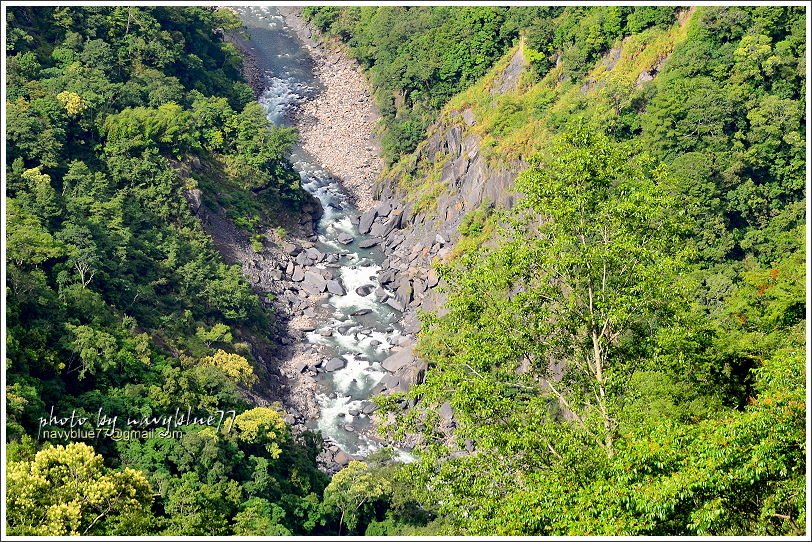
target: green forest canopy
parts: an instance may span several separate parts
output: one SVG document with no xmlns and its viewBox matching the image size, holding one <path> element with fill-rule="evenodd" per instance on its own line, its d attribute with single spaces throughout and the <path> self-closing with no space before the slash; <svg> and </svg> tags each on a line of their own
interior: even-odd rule
<svg viewBox="0 0 812 542">
<path fill-rule="evenodd" d="M 305 15 L 327 33 L 344 41 L 368 73 L 385 120 L 385 155 L 393 164 L 416 148 L 445 106 L 484 96 L 483 77 L 521 39 L 531 69 L 517 93 L 474 100 L 479 131 L 498 153 L 528 127 L 544 134 L 512 149 L 531 161 L 516 183 L 526 195 L 512 220 L 498 210 L 470 215 L 462 231 L 464 240 L 488 232 L 488 242 L 472 243 L 440 271 L 448 284 L 445 316 L 425 315 L 418 350 L 431 363 L 424 383 L 381 404 L 399 413 L 389 434 L 420 433 L 417 462 L 403 466 L 381 452 L 329 479 L 315 467 L 316 436 L 293 437 L 275 408 L 252 406 L 239 391 L 263 379 L 248 341 L 267 340 L 269 318 L 237 268 L 225 265 L 189 208 L 184 193 L 201 188 L 207 205 L 222 205 L 239 226 L 249 231 L 306 198 L 285 155 L 296 134 L 270 126 L 240 74 L 240 56 L 221 36 L 240 27 L 230 12 L 202 8 L 18 7 L 7 10 L 7 341 L 8 525 L 10 534 L 525 534 L 775 535 L 805 533 L 805 250 L 805 22 L 803 9 L 788 7 L 701 7 L 688 14 L 673 7 L 306 8 Z M 93 416 L 98 409 L 141 418 L 190 405 L 236 411 L 229 433 L 187 427 L 180 438 L 37 442 L 38 420 L 51 409 Z M 628 38 L 651 40 L 681 35 L 648 85 L 578 91 L 605 53 Z M 444 426 L 436 412 L 447 401 L 454 413 L 455 427 Z M 416 408 L 401 410 L 400 400 L 416 399 Z M 66 469 L 83 473 L 65 485 Z"/>
</svg>

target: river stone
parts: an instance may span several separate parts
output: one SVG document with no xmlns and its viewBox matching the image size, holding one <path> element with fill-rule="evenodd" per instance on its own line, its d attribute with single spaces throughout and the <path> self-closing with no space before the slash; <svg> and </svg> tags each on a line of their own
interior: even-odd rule
<svg viewBox="0 0 812 542">
<path fill-rule="evenodd" d="M 307 321 L 303 321 L 298 325 L 298 329 L 303 332 L 310 332 L 315 330 L 316 328 L 316 323 L 311 320 L 305 320 Z"/>
<path fill-rule="evenodd" d="M 326 285 L 327 291 L 334 295 L 345 295 L 345 291 L 341 284 L 336 280 L 329 280 Z"/>
<path fill-rule="evenodd" d="M 296 256 L 294 261 L 299 265 L 302 266 L 309 265 L 310 261 L 307 256 L 306 252 L 301 252 Z"/>
<path fill-rule="evenodd" d="M 316 262 L 320 261 L 324 256 L 319 250 L 314 247 L 310 247 L 305 251 L 307 258 Z"/>
<path fill-rule="evenodd" d="M 414 358 L 411 348 L 405 348 L 391 355 L 381 362 L 381 367 L 392 373 L 399 371 L 413 362 Z"/>
<path fill-rule="evenodd" d="M 298 246 L 292 243 L 286 242 L 283 246 L 283 251 L 287 254 L 292 256 L 296 256 L 301 250 Z"/>
<path fill-rule="evenodd" d="M 328 282 L 318 273 L 311 271 L 305 272 L 302 288 L 311 295 L 318 295 L 325 291 Z"/>
<path fill-rule="evenodd" d="M 308 367 L 307 363 L 303 361 L 299 361 L 294 365 L 294 369 L 296 373 L 304 373 L 308 368 Z"/>
<path fill-rule="evenodd" d="M 366 402 L 363 406 L 361 410 L 363 414 L 369 415 L 376 411 L 378 407 L 375 403 L 371 402 Z"/>
<path fill-rule="evenodd" d="M 349 455 L 342 450 L 338 450 L 335 454 L 333 459 L 336 464 L 341 465 L 347 465 L 351 459 Z"/>
<path fill-rule="evenodd" d="M 391 213 L 392 207 L 389 202 L 381 202 L 375 209 L 379 217 L 386 217 Z"/>
<path fill-rule="evenodd" d="M 360 216 L 358 229 L 360 233 L 365 234 L 369 233 L 371 227 L 376 216 L 376 209 L 373 208 L 365 212 Z"/>
<path fill-rule="evenodd" d="M 353 242 L 354 239 L 353 236 L 345 232 L 340 232 L 337 237 L 337 241 L 342 244 L 347 245 Z"/>
<path fill-rule="evenodd" d="M 388 269 L 379 274 L 379 282 L 382 284 L 388 284 L 394 282 L 396 275 L 397 271 L 394 269 Z"/>
<path fill-rule="evenodd" d="M 373 292 L 374 287 L 373 285 L 363 285 L 356 288 L 355 292 L 360 296 L 366 296 Z"/>
<path fill-rule="evenodd" d="M 400 215 L 394 215 L 384 222 L 380 222 L 376 221 L 369 232 L 371 236 L 376 237 L 385 237 L 395 229 L 399 223 L 400 219 Z"/>
<path fill-rule="evenodd" d="M 347 364 L 346 359 L 336 357 L 332 358 L 322 365 L 323 370 L 327 372 L 332 372 L 344 368 Z"/>
<path fill-rule="evenodd" d="M 371 310 L 372 309 L 364 308 L 352 312 L 351 314 L 350 312 L 350 316 L 362 316 L 368 314 L 372 312 Z"/>
<path fill-rule="evenodd" d="M 379 384 L 385 389 L 391 390 L 395 389 L 399 386 L 400 382 L 400 377 L 394 374 L 388 373 L 380 380 Z"/>
<path fill-rule="evenodd" d="M 379 244 L 383 239 L 376 237 L 371 238 L 367 238 L 362 240 L 358 243 L 358 248 L 370 248 L 374 246 Z"/>
<path fill-rule="evenodd" d="M 398 311 L 403 312 L 403 311 L 405 307 L 398 299 L 394 297 L 389 297 L 385 302 L 391 307 Z"/>
<path fill-rule="evenodd" d="M 351 416 L 355 417 L 359 415 L 360 414 L 360 410 L 356 407 L 352 407 L 348 409 L 348 414 Z"/>
<path fill-rule="evenodd" d="M 377 300 L 381 302 L 385 300 L 389 297 L 389 293 L 387 291 L 380 287 L 374 290 L 376 291 L 374 293 Z"/>
<path fill-rule="evenodd" d="M 406 279 L 402 279 L 399 285 L 395 294 L 396 299 L 405 307 L 412 300 L 413 290 L 410 282 Z"/>
</svg>

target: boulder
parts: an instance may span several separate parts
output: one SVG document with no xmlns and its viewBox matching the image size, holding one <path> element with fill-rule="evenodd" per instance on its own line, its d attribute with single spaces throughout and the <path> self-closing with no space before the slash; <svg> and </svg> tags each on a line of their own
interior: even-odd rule
<svg viewBox="0 0 812 542">
<path fill-rule="evenodd" d="M 328 282 L 318 273 L 311 271 L 307 271 L 304 276 L 302 287 L 306 292 L 312 295 L 317 295 L 323 293 L 325 290 Z"/>
<path fill-rule="evenodd" d="M 375 289 L 374 294 L 376 299 L 381 302 L 385 300 L 389 297 L 389 293 L 381 287 L 377 287 L 379 288 Z"/>
<path fill-rule="evenodd" d="M 397 289 L 395 293 L 395 297 L 399 303 L 405 307 L 409 304 L 413 297 L 413 289 L 411 283 L 406 279 L 402 279 L 399 284 Z"/>
<path fill-rule="evenodd" d="M 337 241 L 342 244 L 347 245 L 353 242 L 354 239 L 353 236 L 345 232 L 340 232 L 337 237 Z"/>
<path fill-rule="evenodd" d="M 361 240 L 358 244 L 358 248 L 370 248 L 379 244 L 382 240 L 381 238 L 373 237 L 372 238 L 368 238 Z"/>
<path fill-rule="evenodd" d="M 405 307 L 398 299 L 394 297 L 389 297 L 385 302 L 391 307 L 401 312 L 405 309 Z"/>
<path fill-rule="evenodd" d="M 438 414 L 443 420 L 447 421 L 451 421 L 453 418 L 453 412 L 450 403 L 446 401 L 440 406 L 438 410 Z"/>
<path fill-rule="evenodd" d="M 394 374 L 388 373 L 383 377 L 379 383 L 384 389 L 391 390 L 395 389 L 399 386 L 400 382 L 400 377 Z"/>
<path fill-rule="evenodd" d="M 379 275 L 379 282 L 382 284 L 388 284 L 394 282 L 396 275 L 397 271 L 394 269 L 389 269 L 382 271 Z"/>
<path fill-rule="evenodd" d="M 305 277 L 305 273 L 303 268 L 298 266 L 295 266 L 293 272 L 291 276 L 291 280 L 295 282 L 299 282 L 303 281 Z"/>
<path fill-rule="evenodd" d="M 289 255 L 294 256 L 298 255 L 301 251 L 300 247 L 290 242 L 283 243 L 283 251 Z"/>
<path fill-rule="evenodd" d="M 381 362 L 381 366 L 386 370 L 392 373 L 396 372 L 411 364 L 414 360 L 414 356 L 411 347 L 407 347 L 391 355 Z"/>
<path fill-rule="evenodd" d="M 351 461 L 351 457 L 345 452 L 341 450 L 338 450 L 333 457 L 333 461 L 337 464 L 342 466 L 347 465 Z"/>
<path fill-rule="evenodd" d="M 328 360 L 328 361 L 323 364 L 323 370 L 327 372 L 331 372 L 342 369 L 347 365 L 347 360 L 343 358 L 335 357 Z"/>
<path fill-rule="evenodd" d="M 356 288 L 355 292 L 360 296 L 366 296 L 373 292 L 375 286 L 371 285 L 363 285 Z"/>
<path fill-rule="evenodd" d="M 433 268 L 428 271 L 426 281 L 426 287 L 430 289 L 436 287 L 439 282 L 439 276 L 436 270 Z"/>
<path fill-rule="evenodd" d="M 186 197 L 188 203 L 191 210 L 195 215 L 198 214 L 199 210 L 202 205 L 202 198 L 203 194 L 200 189 L 195 188 L 184 192 L 184 196 Z"/>
<path fill-rule="evenodd" d="M 328 280 L 326 286 L 328 292 L 334 295 L 345 295 L 345 291 L 344 289 L 338 280 Z"/>
<path fill-rule="evenodd" d="M 386 217 L 391 213 L 392 207 L 389 202 L 381 202 L 375 209 L 378 216 L 381 217 Z"/>
<path fill-rule="evenodd" d="M 360 216 L 358 229 L 360 233 L 365 234 L 369 233 L 374 220 L 376 217 L 376 209 L 373 208 L 365 212 Z"/>
<path fill-rule="evenodd" d="M 350 313 L 350 316 L 362 316 L 368 314 L 372 312 L 371 309 L 365 308 L 361 309 L 359 309 Z"/>
<path fill-rule="evenodd" d="M 385 237 L 391 233 L 395 228 L 399 227 L 401 215 L 399 214 L 392 214 L 386 222 L 376 221 L 373 225 L 369 232 L 372 237 Z"/>
<path fill-rule="evenodd" d="M 320 251 L 314 247 L 309 247 L 305 252 L 308 259 L 317 262 L 321 261 L 324 255 Z"/>
<path fill-rule="evenodd" d="M 308 265 L 312 262 L 308 259 L 306 252 L 301 252 L 296 256 L 294 261 L 299 265 L 302 266 Z"/>
</svg>

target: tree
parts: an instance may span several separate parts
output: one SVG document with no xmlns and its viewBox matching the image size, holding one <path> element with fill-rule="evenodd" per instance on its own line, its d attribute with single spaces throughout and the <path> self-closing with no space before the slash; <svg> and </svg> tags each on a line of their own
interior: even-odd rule
<svg viewBox="0 0 812 542">
<path fill-rule="evenodd" d="M 346 525 L 349 531 L 354 532 L 365 509 L 375 501 L 391 492 L 391 483 L 387 480 L 374 475 L 367 464 L 360 461 L 351 461 L 346 467 L 334 475 L 330 483 L 324 491 L 324 505 L 329 509 L 340 511 L 339 526 L 339 535 L 342 525 Z"/>
<path fill-rule="evenodd" d="M 237 354 L 231 353 L 221 350 L 217 350 L 213 355 L 204 357 L 199 361 L 203 365 L 210 365 L 218 368 L 235 382 L 241 385 L 249 387 L 257 382 L 257 378 L 252 367 L 244 357 Z"/>
<path fill-rule="evenodd" d="M 71 535 L 105 535 L 105 525 L 117 516 L 128 513 L 147 510 L 151 500 L 150 487 L 144 474 L 129 468 L 119 471 L 104 468 L 102 456 L 95 453 L 92 447 L 82 443 L 73 443 L 66 446 L 47 447 L 37 453 L 33 460 L 13 461 L 9 463 L 7 477 L 7 518 L 9 534 L 16 535 L 60 536 Z"/>
<path fill-rule="evenodd" d="M 676 204 L 662 168 L 644 155 L 632 155 L 603 135 L 583 128 L 562 137 L 547 156 L 520 176 L 516 187 L 527 195 L 523 205 L 541 215 L 531 251 L 523 255 L 523 291 L 516 296 L 525 300 L 524 310 L 531 315 L 532 342 L 528 343 L 527 360 L 545 377 L 545 386 L 584 429 L 594 435 L 609 456 L 613 453 L 616 425 L 614 410 L 619 406 L 614 390 L 623 390 L 622 381 L 634 371 L 633 361 L 624 358 L 622 341 L 635 336 L 635 327 L 663 319 L 672 309 L 667 301 L 678 298 L 673 290 L 679 284 L 668 279 L 682 266 L 678 251 L 680 231 L 685 231 L 688 219 Z M 596 409 L 603 428 L 597 430 L 587 421 Z M 563 378 L 557 378 L 556 371 L 563 369 Z"/>
<path fill-rule="evenodd" d="M 288 536 L 293 534 L 280 523 L 286 514 L 283 508 L 262 498 L 252 498 L 240 505 L 241 511 L 235 515 L 233 522 L 233 530 L 235 535 L 240 536 Z"/>
<path fill-rule="evenodd" d="M 217 323 L 207 330 L 204 326 L 199 326 L 195 335 L 209 347 L 216 342 L 231 343 L 233 338 L 230 329 L 227 325 L 221 323 Z"/>
</svg>

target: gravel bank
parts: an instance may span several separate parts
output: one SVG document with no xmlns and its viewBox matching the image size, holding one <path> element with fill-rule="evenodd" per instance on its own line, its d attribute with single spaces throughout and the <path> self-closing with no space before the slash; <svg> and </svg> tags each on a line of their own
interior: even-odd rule
<svg viewBox="0 0 812 542">
<path fill-rule="evenodd" d="M 374 186 L 383 168 L 375 127 L 380 116 L 374 104 L 368 82 L 356 62 L 348 57 L 341 47 L 329 47 L 322 44 L 300 16 L 300 8 L 280 7 L 279 10 L 288 25 L 302 41 L 314 60 L 314 73 L 324 89 L 315 99 L 305 102 L 297 112 L 296 124 L 299 131 L 303 148 L 334 176 L 338 179 L 353 198 L 355 206 L 361 211 L 366 211 L 374 206 Z"/>
</svg>

